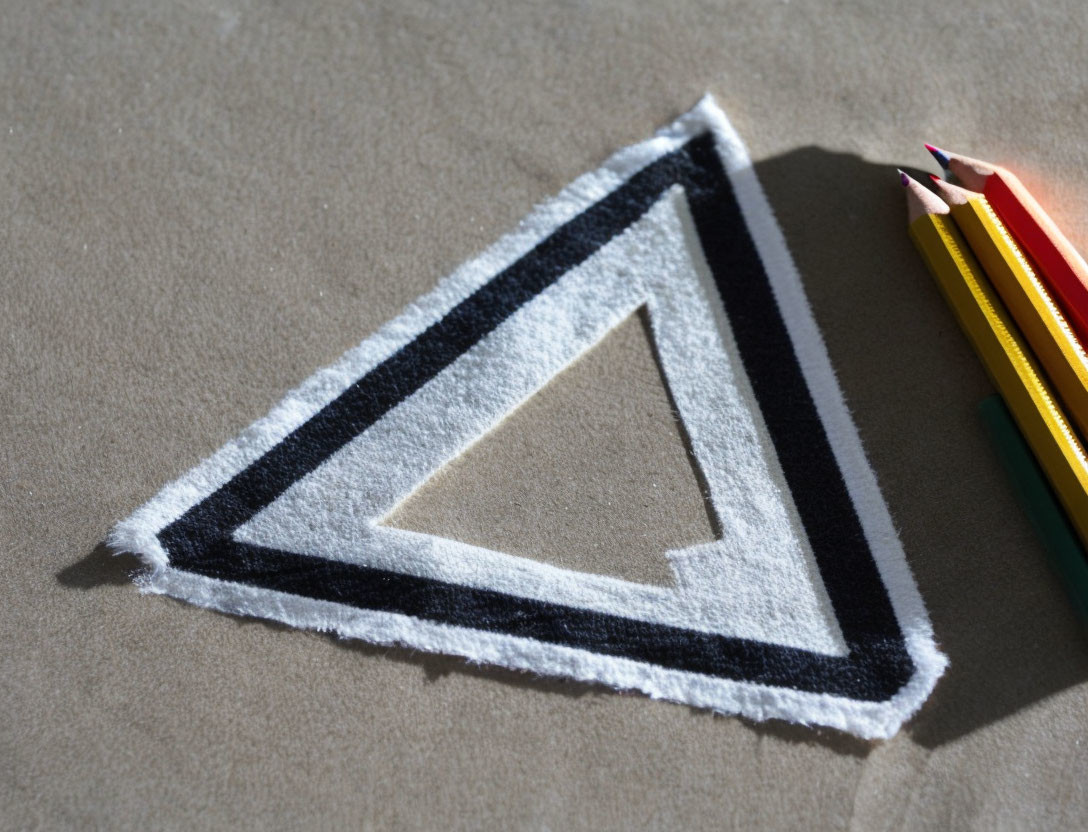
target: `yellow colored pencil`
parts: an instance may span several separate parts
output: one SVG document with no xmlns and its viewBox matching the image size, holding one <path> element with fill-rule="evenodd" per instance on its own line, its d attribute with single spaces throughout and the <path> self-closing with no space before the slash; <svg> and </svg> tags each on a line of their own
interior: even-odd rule
<svg viewBox="0 0 1088 832">
<path fill-rule="evenodd" d="M 1023 334 L 1060 398 L 1066 411 L 1083 436 L 1088 436 L 1088 356 L 1066 317 L 1045 285 L 995 212 L 985 196 L 945 182 L 934 177 L 934 184 L 942 200 L 948 204 L 953 219 Z"/>
<path fill-rule="evenodd" d="M 952 173 L 963 186 L 972 191 L 983 193 L 1020 245 L 1038 266 L 1037 270 L 1062 304 L 1081 342 L 1088 344 L 1088 265 L 1042 207 L 1015 174 L 1001 166 L 946 151 L 928 144 L 927 148 L 942 167 Z"/>
<path fill-rule="evenodd" d="M 901 181 L 906 188 L 910 234 L 961 325 L 1005 401 L 1066 510 L 1083 543 L 1088 544 L 1088 457 L 1023 339 L 950 216 L 950 209 L 941 199 L 902 172 Z"/>
</svg>

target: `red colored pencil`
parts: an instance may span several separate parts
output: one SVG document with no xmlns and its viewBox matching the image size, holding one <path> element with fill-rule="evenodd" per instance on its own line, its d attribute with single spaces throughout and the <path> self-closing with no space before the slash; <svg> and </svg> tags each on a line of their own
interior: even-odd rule
<svg viewBox="0 0 1088 832">
<path fill-rule="evenodd" d="M 943 168 L 951 172 L 966 189 L 983 193 L 997 214 L 1022 247 L 1034 261 L 1053 294 L 1057 297 L 1082 344 L 1088 347 L 1088 265 L 1045 211 L 1018 178 L 1005 168 L 965 156 L 948 152 L 927 144 L 927 148 Z"/>
</svg>

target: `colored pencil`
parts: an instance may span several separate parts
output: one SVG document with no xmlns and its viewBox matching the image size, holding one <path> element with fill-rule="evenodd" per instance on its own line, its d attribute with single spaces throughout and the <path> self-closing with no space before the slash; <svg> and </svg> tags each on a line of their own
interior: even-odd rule
<svg viewBox="0 0 1088 832">
<path fill-rule="evenodd" d="M 1088 541 L 1088 458 L 1023 338 L 952 220 L 949 207 L 937 196 L 900 171 L 900 177 L 906 191 L 910 235 L 1005 402 L 1053 486 L 1083 542 Z"/>
<path fill-rule="evenodd" d="M 1063 584 L 1073 605 L 1084 623 L 1088 623 L 1088 559 L 1069 522 L 1000 396 L 993 395 L 979 403 L 978 411 L 1002 464 L 1011 480 L 1015 496 L 1028 517 L 1049 556 L 1051 566 Z"/>
<path fill-rule="evenodd" d="M 1018 242 L 1033 260 L 1063 307 L 1082 343 L 1088 344 L 1088 265 L 1038 202 L 1015 175 L 1003 167 L 939 149 L 927 144 L 927 148 L 942 167 L 954 175 L 964 187 L 985 195 L 998 215 Z"/>
<path fill-rule="evenodd" d="M 1088 436 L 1088 355 L 1040 278 L 995 213 L 985 196 L 934 178 L 934 185 L 943 201 L 949 205 L 952 217 L 1038 359 L 1063 403 L 1066 412 L 1081 431 L 1081 436 Z"/>
</svg>

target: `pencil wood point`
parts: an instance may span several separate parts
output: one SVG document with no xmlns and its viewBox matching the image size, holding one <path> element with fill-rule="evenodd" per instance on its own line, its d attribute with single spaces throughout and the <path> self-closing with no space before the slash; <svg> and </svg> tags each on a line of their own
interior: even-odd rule
<svg viewBox="0 0 1088 832">
<path fill-rule="evenodd" d="M 960 184 L 973 191 L 983 192 L 988 178 L 997 170 L 996 166 L 963 155 L 941 150 L 934 148 L 933 150 L 942 154 L 945 160 L 944 162 L 934 153 L 939 163 L 953 175 Z"/>
<path fill-rule="evenodd" d="M 932 145 L 925 143 L 924 146 L 930 152 L 941 167 L 946 170 L 949 168 L 950 160 L 950 156 L 944 151 Z"/>
<path fill-rule="evenodd" d="M 936 195 L 914 179 L 901 172 L 901 181 L 906 180 L 903 184 L 906 189 L 906 194 L 908 214 L 908 224 L 912 224 L 922 216 L 930 214 L 948 214 L 950 210 L 947 204 Z"/>
<path fill-rule="evenodd" d="M 945 181 L 938 177 L 931 177 L 935 188 L 940 196 L 948 205 L 953 206 L 965 204 L 973 197 L 977 197 L 978 193 L 968 189 Z"/>
<path fill-rule="evenodd" d="M 1020 246 L 1033 261 L 1048 287 L 1057 297 L 1082 343 L 1088 346 L 1088 265 L 1032 194 L 1012 172 L 998 165 L 949 152 L 951 173 L 959 184 L 985 196 L 990 206 Z M 1088 546 L 1088 533 L 1084 540 Z"/>
</svg>

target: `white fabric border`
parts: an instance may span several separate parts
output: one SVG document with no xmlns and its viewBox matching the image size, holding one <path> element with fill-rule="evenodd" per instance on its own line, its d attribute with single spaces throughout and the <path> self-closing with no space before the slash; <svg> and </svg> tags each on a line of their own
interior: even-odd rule
<svg viewBox="0 0 1088 832">
<path fill-rule="evenodd" d="M 268 618 L 295 626 L 336 632 L 342 636 L 463 656 L 470 660 L 643 691 L 651 696 L 762 720 L 772 718 L 829 726 L 870 738 L 891 737 L 928 696 L 948 662 L 934 644 L 931 626 L 872 470 L 867 461 L 803 291 L 800 278 L 740 139 L 709 95 L 691 111 L 650 140 L 619 152 L 599 170 L 582 176 L 551 201 L 535 210 L 515 231 L 463 266 L 332 366 L 314 374 L 267 415 L 163 491 L 110 532 L 109 543 L 115 550 L 136 553 L 151 569 L 140 581 L 143 591 L 169 595 L 224 612 Z M 623 183 L 629 176 L 709 127 L 713 131 L 720 154 L 768 274 L 804 374 L 916 666 L 915 676 L 890 701 L 874 703 L 710 677 L 510 636 L 472 630 L 222 582 L 173 569 L 156 536 L 159 531 L 266 452 L 343 391 L 364 372 L 412 340 L 478 286 L 526 253 L 537 241 Z"/>
</svg>

